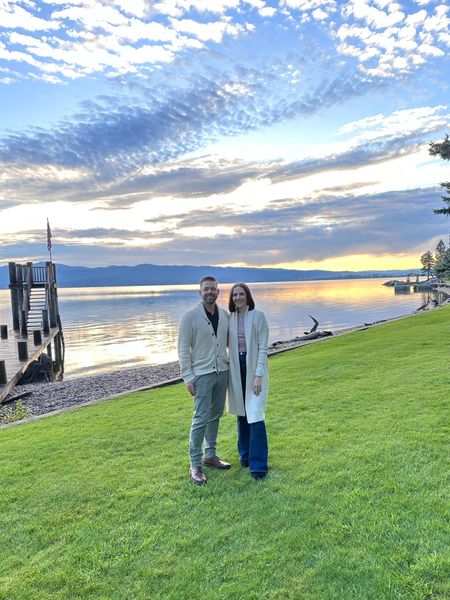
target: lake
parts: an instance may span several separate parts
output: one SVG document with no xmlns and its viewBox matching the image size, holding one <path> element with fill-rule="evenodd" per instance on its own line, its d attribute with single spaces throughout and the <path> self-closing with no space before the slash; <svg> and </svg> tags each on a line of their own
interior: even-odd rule
<svg viewBox="0 0 450 600">
<path fill-rule="evenodd" d="M 65 377 L 71 378 L 125 368 L 166 363 L 177 359 L 177 331 L 182 314 L 199 301 L 198 289 L 196 285 L 83 288 L 59 288 L 58 293 L 60 310 L 66 344 Z M 290 339 L 310 329 L 313 324 L 310 314 L 320 321 L 319 329 L 339 329 L 408 314 L 427 301 L 428 293 L 396 295 L 392 287 L 383 286 L 384 279 L 342 280 L 258 283 L 250 284 L 257 308 L 265 311 L 270 327 L 270 342 Z M 11 325 L 10 290 L 0 290 L 0 323 Z M 231 284 L 222 284 L 219 304 L 226 309 Z"/>
</svg>

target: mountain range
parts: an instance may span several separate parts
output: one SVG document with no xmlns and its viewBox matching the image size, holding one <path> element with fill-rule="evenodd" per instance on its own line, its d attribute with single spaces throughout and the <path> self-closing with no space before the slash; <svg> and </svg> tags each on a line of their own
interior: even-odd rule
<svg viewBox="0 0 450 600">
<path fill-rule="evenodd" d="M 237 267 L 224 267 L 181 265 L 163 265 L 145 264 L 130 266 L 86 267 L 57 264 L 57 281 L 59 287 L 89 287 L 190 284 L 197 283 L 204 275 L 212 275 L 221 283 L 231 283 L 239 281 L 252 282 L 276 282 L 329 279 L 343 279 L 375 277 L 395 277 L 404 276 L 410 273 L 420 273 L 419 269 L 404 270 L 364 271 L 293 270 L 289 269 Z M 2 266 L 0 270 L 0 288 L 8 288 L 9 282 L 9 273 L 8 266 Z"/>
</svg>

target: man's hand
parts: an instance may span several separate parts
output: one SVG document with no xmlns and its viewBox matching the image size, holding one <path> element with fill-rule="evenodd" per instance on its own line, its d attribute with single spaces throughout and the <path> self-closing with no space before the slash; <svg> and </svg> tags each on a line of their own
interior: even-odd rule
<svg viewBox="0 0 450 600">
<path fill-rule="evenodd" d="M 253 393 L 257 396 L 261 393 L 261 376 L 255 376 L 254 379 L 252 389 L 253 389 Z"/>
<path fill-rule="evenodd" d="M 186 384 L 186 386 L 191 396 L 195 396 L 195 379 Z"/>
</svg>

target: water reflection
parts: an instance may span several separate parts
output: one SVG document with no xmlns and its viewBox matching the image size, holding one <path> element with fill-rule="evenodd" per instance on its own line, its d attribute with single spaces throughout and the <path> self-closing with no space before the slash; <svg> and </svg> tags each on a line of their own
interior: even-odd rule
<svg viewBox="0 0 450 600">
<path fill-rule="evenodd" d="M 176 360 L 178 326 L 183 313 L 199 301 L 198 285 L 144 286 L 93 288 L 62 288 L 58 290 L 60 311 L 64 330 L 66 345 L 65 373 L 67 378 L 88 374 L 110 371 L 114 369 L 157 364 Z M 265 312 L 270 323 L 270 342 L 294 337 L 311 328 L 310 314 L 320 321 L 320 328 L 331 329 L 348 327 L 410 313 L 428 300 L 426 292 L 395 296 L 393 289 L 382 285 L 382 279 L 301 282 L 261 283 L 250 284 L 257 306 Z M 0 321 L 10 323 L 9 290 L 0 290 Z M 222 285 L 218 304 L 227 309 L 230 284 Z"/>
</svg>

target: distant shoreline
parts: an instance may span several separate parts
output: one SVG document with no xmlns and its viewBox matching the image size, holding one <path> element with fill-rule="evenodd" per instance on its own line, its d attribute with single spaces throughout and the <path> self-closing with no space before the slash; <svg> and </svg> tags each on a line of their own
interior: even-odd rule
<svg viewBox="0 0 450 600">
<path fill-rule="evenodd" d="M 421 275 L 420 269 L 409 269 L 370 270 L 356 271 L 346 270 L 334 271 L 323 269 L 312 269 L 308 270 L 246 267 L 226 267 L 181 265 L 158 265 L 148 264 L 129 266 L 90 267 L 78 266 L 73 266 L 56 263 L 58 288 L 122 287 L 141 286 L 196 285 L 205 274 L 214 276 L 222 284 L 234 283 L 238 281 L 245 281 L 249 283 L 283 283 L 307 281 L 317 281 L 390 278 L 405 277 L 409 274 Z M 0 289 L 8 290 L 9 280 L 9 266 L 1 266 L 0 271 Z"/>
<path fill-rule="evenodd" d="M 347 281 L 366 279 L 387 279 L 397 277 L 407 277 L 407 275 L 394 275 L 375 275 L 329 276 L 309 278 L 290 279 L 256 280 L 245 279 L 248 284 L 298 283 L 307 282 L 334 281 Z M 147 283 L 100 283 L 82 283 L 70 285 L 58 283 L 58 289 L 71 289 L 100 288 L 115 287 L 119 288 L 134 287 L 183 286 L 197 286 L 199 281 L 181 282 L 167 282 L 159 283 L 155 282 Z M 234 284 L 238 279 L 236 278 L 232 280 L 219 279 L 219 284 L 228 285 Z M 9 285 L 2 287 L 0 285 L 0 290 L 9 291 Z"/>
</svg>

